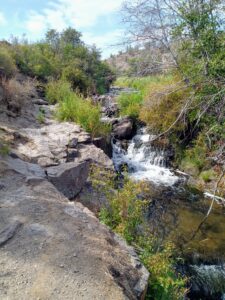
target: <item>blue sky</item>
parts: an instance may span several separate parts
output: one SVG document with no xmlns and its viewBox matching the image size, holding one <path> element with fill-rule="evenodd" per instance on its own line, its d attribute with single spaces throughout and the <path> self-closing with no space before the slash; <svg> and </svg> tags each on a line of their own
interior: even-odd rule
<svg viewBox="0 0 225 300">
<path fill-rule="evenodd" d="M 83 35 L 83 39 L 88 45 L 95 44 L 102 50 L 102 54 L 104 58 L 109 56 L 110 53 L 116 53 L 120 47 L 116 46 L 111 46 L 119 43 L 123 37 L 124 34 L 120 18 L 119 10 L 123 0 L 49 0 L 2 0 L 0 8 L 0 39 L 8 39 L 12 34 L 15 36 L 22 36 L 22 34 L 26 34 L 26 36 L 31 42 L 42 38 L 47 29 L 52 28 L 56 29 L 60 31 L 69 26 L 73 27 L 80 31 Z"/>
</svg>

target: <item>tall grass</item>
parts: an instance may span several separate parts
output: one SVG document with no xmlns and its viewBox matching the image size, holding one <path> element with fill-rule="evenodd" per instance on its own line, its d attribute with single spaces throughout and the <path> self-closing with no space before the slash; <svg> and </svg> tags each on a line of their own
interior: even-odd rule
<svg viewBox="0 0 225 300">
<path fill-rule="evenodd" d="M 141 107 L 143 100 L 141 93 L 136 93 L 128 94 L 122 93 L 118 98 L 117 100 L 119 105 L 121 115 L 126 115 L 130 116 L 134 118 L 138 118 Z"/>
<path fill-rule="evenodd" d="M 52 103 L 58 102 L 56 113 L 57 119 L 61 121 L 69 121 L 74 122 L 82 126 L 83 129 L 88 132 L 91 133 L 92 137 L 103 135 L 106 135 L 110 131 L 110 127 L 107 125 L 102 123 L 100 119 L 101 115 L 100 111 L 100 107 L 93 104 L 91 99 L 85 99 L 80 95 L 73 92 L 71 88 L 69 83 L 60 81 L 59 81 L 49 83 L 46 90 L 47 99 Z"/>
<path fill-rule="evenodd" d="M 133 88 L 141 92 L 144 97 L 145 95 L 145 93 L 149 90 L 150 86 L 155 84 L 169 82 L 173 77 L 173 75 L 157 75 L 159 76 L 155 76 L 137 77 L 120 77 L 116 80 L 115 85 L 122 87 L 128 87 Z"/>
<path fill-rule="evenodd" d="M 136 118 L 140 118 L 141 116 L 142 107 L 147 108 L 145 104 L 148 99 L 150 94 L 158 89 L 162 89 L 162 87 L 167 86 L 172 83 L 174 79 L 172 75 L 158 75 L 160 76 L 137 77 L 130 78 L 128 77 L 122 77 L 118 78 L 115 84 L 121 87 L 127 87 L 135 89 L 137 92 L 130 94 L 123 94 L 118 97 L 118 102 L 120 109 L 121 115 L 128 115 Z"/>
</svg>

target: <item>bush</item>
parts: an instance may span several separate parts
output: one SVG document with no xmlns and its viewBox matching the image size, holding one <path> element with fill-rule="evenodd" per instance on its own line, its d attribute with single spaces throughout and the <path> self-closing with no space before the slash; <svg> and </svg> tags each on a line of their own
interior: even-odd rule
<svg viewBox="0 0 225 300">
<path fill-rule="evenodd" d="M 88 89 L 88 86 L 90 86 L 90 83 L 88 78 L 83 71 L 77 67 L 73 66 L 68 66 L 63 70 L 62 75 L 62 79 L 70 83 L 73 90 L 75 90 L 78 92 L 82 93 L 86 93 Z"/>
<path fill-rule="evenodd" d="M 150 300 L 160 299 L 161 300 L 180 300 L 184 299 L 187 292 L 185 286 L 187 282 L 187 278 L 182 277 L 179 273 L 176 272 L 174 267 L 178 260 L 175 255 L 175 249 L 173 244 L 169 242 L 161 245 L 160 249 L 156 249 L 159 247 L 157 239 L 150 235 L 151 236 L 146 236 L 140 237 L 138 241 L 139 245 L 142 249 L 140 256 L 141 260 L 150 273 L 149 286 L 146 298 Z"/>
<path fill-rule="evenodd" d="M 193 147 L 191 147 L 185 151 L 185 155 L 184 159 L 189 160 L 193 165 L 197 167 L 200 172 L 203 168 L 206 168 L 209 163 L 208 161 L 207 163 L 207 156 L 209 149 L 208 150 L 206 139 L 203 133 L 200 133 L 192 146 Z"/>
<path fill-rule="evenodd" d="M 7 143 L 4 141 L 0 139 L 0 154 L 1 156 L 5 156 L 9 154 L 10 150 L 10 148 L 8 144 L 9 143 Z"/>
<path fill-rule="evenodd" d="M 108 65 L 101 61 L 100 51 L 94 47 L 86 46 L 81 40 L 81 34 L 73 29 L 69 28 L 60 33 L 55 30 L 49 30 L 46 35 L 46 38 L 39 42 L 30 44 L 26 41 L 16 39 L 10 50 L 20 71 L 25 74 L 30 76 L 34 76 L 46 82 L 50 79 L 56 80 L 60 78 L 71 83 L 72 89 L 86 96 L 90 93 L 98 92 L 103 92 L 108 89 L 112 76 L 112 72 Z"/>
<path fill-rule="evenodd" d="M 16 66 L 13 59 L 7 52 L 5 49 L 0 49 L 0 68 L 4 69 L 3 70 L 3 73 L 7 79 L 13 77 L 14 74 L 15 76 L 16 70 Z"/>
</svg>

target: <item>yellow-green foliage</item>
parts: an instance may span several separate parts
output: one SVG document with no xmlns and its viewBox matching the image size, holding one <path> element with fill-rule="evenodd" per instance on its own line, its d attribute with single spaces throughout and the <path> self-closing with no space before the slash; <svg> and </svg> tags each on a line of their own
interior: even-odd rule
<svg viewBox="0 0 225 300">
<path fill-rule="evenodd" d="M 139 245 L 142 249 L 140 256 L 143 263 L 150 272 L 149 287 L 147 298 L 148 299 L 154 300 L 158 299 L 163 300 L 182 300 L 187 291 L 185 286 L 187 279 L 183 277 L 174 271 L 174 266 L 177 262 L 177 259 L 175 259 L 175 249 L 172 243 L 168 242 L 161 246 L 161 250 L 155 250 L 158 246 L 157 239 L 150 235 L 151 236 L 143 236 L 139 238 Z"/>
<path fill-rule="evenodd" d="M 11 77 L 15 74 L 16 70 L 16 66 L 13 59 L 12 58 L 9 54 L 6 49 L 2 48 L 1 50 L 0 48 L 0 68 L 4 69 L 3 70 L 3 74 L 4 74 L 6 78 L 10 78 Z"/>
<path fill-rule="evenodd" d="M 180 113 L 182 106 L 191 92 L 186 88 L 184 86 L 175 75 L 161 75 L 159 76 L 151 76 L 139 78 L 132 78 L 122 77 L 116 80 L 116 85 L 123 87 L 130 87 L 138 90 L 141 94 L 121 95 L 118 100 L 122 115 L 129 115 L 138 117 L 150 127 L 157 132 L 161 132 L 167 130 L 176 120 Z M 185 125 L 181 122 L 178 122 L 174 128 L 179 131 L 183 129 Z"/>
<path fill-rule="evenodd" d="M 105 196 L 108 202 L 101 210 L 99 216 L 100 220 L 107 225 L 117 233 L 123 236 L 127 242 L 135 246 L 139 253 L 140 259 L 149 271 L 150 275 L 149 282 L 149 290 L 145 299 L 158 300 L 156 299 L 171 300 L 178 300 L 183 299 L 186 292 L 185 286 L 186 284 L 186 279 L 177 274 L 174 267 L 176 263 L 174 248 L 171 243 L 159 246 L 159 241 L 149 233 L 147 221 L 145 219 L 145 212 L 150 201 L 148 195 L 150 193 L 149 186 L 144 182 L 135 182 L 126 177 L 124 180 L 123 187 L 116 189 L 117 184 L 114 179 L 114 174 L 102 169 L 95 167 L 92 170 L 92 182 L 95 189 Z"/>
<path fill-rule="evenodd" d="M 46 94 L 48 100 L 52 103 L 58 102 L 56 113 L 57 118 L 62 121 L 71 121 L 81 125 L 83 129 L 92 134 L 92 136 L 105 135 L 110 131 L 110 126 L 101 123 L 100 119 L 101 115 L 99 107 L 93 104 L 91 99 L 86 99 L 72 91 L 69 83 L 60 81 L 55 82 L 50 82 L 47 87 Z"/>
<path fill-rule="evenodd" d="M 152 87 L 150 86 L 161 82 L 162 83 L 169 82 L 173 76 L 171 75 L 157 75 L 159 76 L 155 76 L 137 77 L 120 77 L 116 80 L 115 84 L 116 86 L 125 87 L 129 87 L 137 90 L 141 92 L 143 96 L 144 94 L 145 96 L 145 92 L 148 91 L 149 87 Z"/>
<path fill-rule="evenodd" d="M 172 78 L 164 80 L 155 83 L 150 85 L 146 90 L 146 94 L 143 106 L 140 112 L 140 118 L 151 128 L 157 132 L 164 132 L 174 123 L 173 130 L 180 131 L 184 129 L 185 125 L 182 121 L 182 119 L 177 122 L 176 121 L 180 113 L 183 106 L 187 99 L 191 95 L 189 89 L 185 87 L 182 83 L 177 83 L 177 78 Z"/>
</svg>

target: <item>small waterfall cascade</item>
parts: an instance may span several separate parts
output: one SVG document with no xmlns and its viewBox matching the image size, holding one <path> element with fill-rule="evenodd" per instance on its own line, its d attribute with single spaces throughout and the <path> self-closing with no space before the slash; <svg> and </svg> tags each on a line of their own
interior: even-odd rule
<svg viewBox="0 0 225 300">
<path fill-rule="evenodd" d="M 113 154 L 113 159 L 114 165 L 117 171 L 121 170 L 121 166 L 127 165 L 129 175 L 133 178 L 137 180 L 147 180 L 157 185 L 161 184 L 167 186 L 171 186 L 175 184 L 179 179 L 167 166 L 167 161 L 164 149 L 159 149 L 155 147 L 151 144 L 151 140 L 153 140 L 155 136 L 148 134 L 146 128 L 140 128 L 137 133 L 132 140 L 128 142 L 128 146 L 126 151 L 121 145 L 121 142 L 117 140 L 112 140 Z"/>
</svg>

